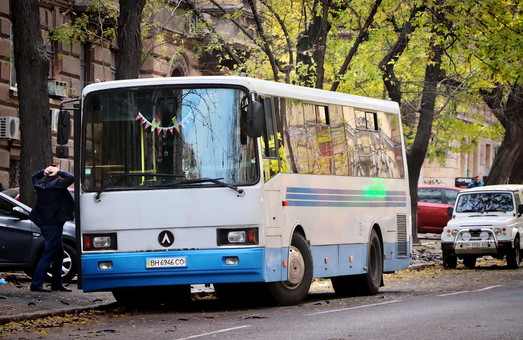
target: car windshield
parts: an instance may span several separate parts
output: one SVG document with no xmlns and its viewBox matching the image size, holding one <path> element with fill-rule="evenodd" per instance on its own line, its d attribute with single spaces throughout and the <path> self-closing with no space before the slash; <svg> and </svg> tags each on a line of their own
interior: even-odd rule
<svg viewBox="0 0 523 340">
<path fill-rule="evenodd" d="M 248 93 L 240 88 L 184 88 L 169 86 L 153 87 L 149 86 L 92 92 L 87 95 L 84 104 L 84 132 L 85 136 L 82 179 L 85 190 L 115 190 L 125 188 L 137 188 L 164 187 L 178 188 L 191 186 L 228 186 L 235 189 L 235 185 L 254 183 L 258 177 L 255 139 L 247 137 L 245 125 Z"/>
<path fill-rule="evenodd" d="M 506 212 L 513 211 L 514 209 L 513 197 L 511 193 L 488 192 L 490 193 L 477 193 L 463 194 L 459 196 L 456 206 L 456 212 L 478 212 L 482 213 L 487 212 Z"/>
</svg>

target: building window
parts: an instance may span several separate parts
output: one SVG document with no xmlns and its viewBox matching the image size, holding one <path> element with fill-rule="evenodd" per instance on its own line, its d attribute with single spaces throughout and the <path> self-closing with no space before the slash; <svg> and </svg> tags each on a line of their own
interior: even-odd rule
<svg viewBox="0 0 523 340">
<path fill-rule="evenodd" d="M 10 32 L 9 36 L 10 38 L 10 56 L 9 60 L 10 66 L 10 73 L 9 84 L 10 90 L 17 92 L 16 70 L 15 68 L 14 57 L 14 50 L 13 39 L 12 26 L 13 25 L 9 24 L 9 28 Z"/>
<path fill-rule="evenodd" d="M 488 166 L 490 166 L 492 161 L 492 145 L 487 143 L 485 146 L 485 164 Z"/>
</svg>

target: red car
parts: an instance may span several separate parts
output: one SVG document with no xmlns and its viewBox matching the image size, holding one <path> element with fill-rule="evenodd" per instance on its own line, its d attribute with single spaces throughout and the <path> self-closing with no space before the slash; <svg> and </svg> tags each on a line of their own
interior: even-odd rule
<svg viewBox="0 0 523 340">
<path fill-rule="evenodd" d="M 432 186 L 418 186 L 418 201 L 417 224 L 417 229 L 418 233 L 441 233 L 446 225 L 450 218 L 447 213 L 447 208 L 453 206 L 460 188 L 454 187 Z"/>
</svg>

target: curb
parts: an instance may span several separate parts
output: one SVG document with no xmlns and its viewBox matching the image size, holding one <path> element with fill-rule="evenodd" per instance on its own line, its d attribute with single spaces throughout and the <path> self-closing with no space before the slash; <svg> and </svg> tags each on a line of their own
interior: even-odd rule
<svg viewBox="0 0 523 340">
<path fill-rule="evenodd" d="M 422 263 L 414 264 L 410 265 L 407 269 L 416 270 L 421 270 L 428 267 L 432 267 L 436 265 L 436 262 L 425 262 L 427 263 Z"/>
<path fill-rule="evenodd" d="M 102 310 L 111 307 L 117 303 L 113 302 L 110 302 L 112 303 L 94 305 L 83 307 L 74 307 L 44 311 L 25 313 L 18 314 L 14 315 L 4 316 L 0 316 L 0 326 L 11 322 L 18 322 L 35 319 L 54 316 L 61 316 L 75 314 L 92 310 Z"/>
</svg>

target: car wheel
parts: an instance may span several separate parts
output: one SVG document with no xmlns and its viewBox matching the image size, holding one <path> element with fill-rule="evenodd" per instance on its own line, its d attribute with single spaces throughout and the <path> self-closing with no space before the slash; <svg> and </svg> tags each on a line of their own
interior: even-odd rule
<svg viewBox="0 0 523 340">
<path fill-rule="evenodd" d="M 514 245 L 513 247 L 506 256 L 507 258 L 507 266 L 512 269 L 517 269 L 519 266 L 520 261 L 521 263 L 521 256 L 520 241 L 519 237 L 516 237 L 514 241 Z"/>
<path fill-rule="evenodd" d="M 76 249 L 71 245 L 64 243 L 64 256 L 62 270 L 62 278 L 63 282 L 70 282 L 74 279 L 77 274 L 77 267 Z M 38 258 L 33 267 L 23 271 L 32 278 L 39 264 L 40 258 Z M 46 277 L 46 281 L 50 282 L 52 278 L 51 272 L 48 270 Z"/>
<path fill-rule="evenodd" d="M 466 257 L 463 259 L 463 263 L 466 268 L 470 269 L 474 269 L 476 265 L 476 257 Z"/>
<path fill-rule="evenodd" d="M 268 283 L 270 292 L 275 300 L 281 305 L 294 305 L 300 303 L 306 296 L 310 288 L 312 282 L 313 268 L 312 255 L 306 240 L 302 235 L 297 233 L 293 235 L 291 245 L 289 249 L 288 268 L 288 280 L 281 282 L 272 282 Z"/>
<path fill-rule="evenodd" d="M 77 274 L 76 251 L 74 247 L 68 244 L 64 243 L 64 255 L 62 269 L 61 273 L 63 282 L 71 282 Z M 52 278 L 52 275 L 50 271 L 48 271 L 46 280 L 50 282 Z"/>
<path fill-rule="evenodd" d="M 443 267 L 449 269 L 455 269 L 457 265 L 457 257 L 453 255 L 444 254 L 443 257 Z"/>
</svg>

